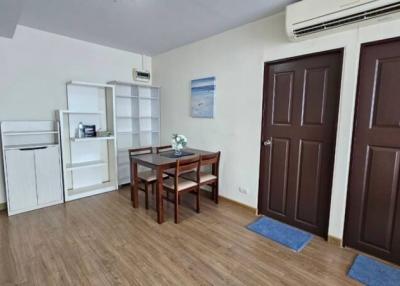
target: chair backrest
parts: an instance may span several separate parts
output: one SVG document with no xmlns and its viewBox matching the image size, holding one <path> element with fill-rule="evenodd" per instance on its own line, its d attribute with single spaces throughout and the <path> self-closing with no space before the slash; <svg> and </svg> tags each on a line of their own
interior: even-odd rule
<svg viewBox="0 0 400 286">
<path fill-rule="evenodd" d="M 219 171 L 219 167 L 220 157 L 221 152 L 220 151 L 215 153 L 204 155 L 201 156 L 200 161 L 201 166 L 207 166 L 211 165 L 212 167 L 212 174 L 218 176 Z"/>
<path fill-rule="evenodd" d="M 178 160 L 176 165 L 175 172 L 175 186 L 177 186 L 178 185 L 179 175 L 185 172 L 190 171 L 196 172 L 196 180 L 198 184 L 200 181 L 200 158 L 201 157 L 197 156 L 189 159 L 182 159 Z"/>
<path fill-rule="evenodd" d="M 153 152 L 153 148 L 151 147 L 145 147 L 141 148 L 131 149 L 128 150 L 129 156 L 129 162 L 132 162 L 131 156 L 139 155 L 152 154 Z M 142 166 L 138 166 L 138 171 L 141 172 L 147 170 L 149 170 L 149 168 Z"/>
<path fill-rule="evenodd" d="M 170 151 L 172 150 L 172 146 L 170 145 L 166 145 L 162 146 L 156 147 L 156 153 L 158 154 L 162 152 Z"/>
<path fill-rule="evenodd" d="M 152 147 L 145 147 L 143 148 L 129 149 L 128 152 L 129 152 L 129 156 L 140 155 L 148 154 L 152 154 L 153 152 L 153 151 Z"/>
</svg>

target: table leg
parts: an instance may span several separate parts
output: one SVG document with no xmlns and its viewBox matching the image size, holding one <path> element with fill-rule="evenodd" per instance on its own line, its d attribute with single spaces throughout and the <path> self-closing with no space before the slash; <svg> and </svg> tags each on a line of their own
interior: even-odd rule
<svg viewBox="0 0 400 286">
<path fill-rule="evenodd" d="M 162 197 L 163 193 L 163 169 L 159 167 L 156 172 L 157 172 L 157 184 L 156 193 L 157 213 L 157 220 L 159 224 L 162 224 L 164 221 L 163 199 Z"/>
<path fill-rule="evenodd" d="M 132 161 L 131 162 L 131 195 L 132 205 L 134 208 L 138 208 L 138 188 L 139 184 L 138 173 L 138 165 L 136 162 Z"/>
</svg>

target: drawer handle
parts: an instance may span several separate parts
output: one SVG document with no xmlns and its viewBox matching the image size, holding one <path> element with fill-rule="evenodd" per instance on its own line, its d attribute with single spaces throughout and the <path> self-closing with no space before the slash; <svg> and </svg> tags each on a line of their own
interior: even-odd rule
<svg viewBox="0 0 400 286">
<path fill-rule="evenodd" d="M 41 146 L 43 147 L 38 147 L 26 148 L 22 148 L 18 150 L 22 151 L 26 151 L 37 150 L 47 149 L 47 146 Z"/>
</svg>

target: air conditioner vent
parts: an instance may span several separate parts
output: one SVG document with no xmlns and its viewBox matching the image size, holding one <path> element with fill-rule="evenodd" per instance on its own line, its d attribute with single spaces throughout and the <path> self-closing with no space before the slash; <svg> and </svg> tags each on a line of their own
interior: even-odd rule
<svg viewBox="0 0 400 286">
<path fill-rule="evenodd" d="M 364 21 L 378 17 L 388 15 L 393 13 L 400 12 L 400 1 L 395 3 L 377 8 L 362 12 L 353 14 L 343 17 L 302 28 L 292 30 L 295 37 L 300 37 L 326 30 L 337 28 L 342 26 Z"/>
</svg>

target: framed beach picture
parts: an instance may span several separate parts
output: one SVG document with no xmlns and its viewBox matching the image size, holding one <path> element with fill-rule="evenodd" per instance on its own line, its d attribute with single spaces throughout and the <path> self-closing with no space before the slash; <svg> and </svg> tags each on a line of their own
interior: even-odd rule
<svg viewBox="0 0 400 286">
<path fill-rule="evenodd" d="M 209 77 L 205 78 L 197 79 L 191 81 L 191 116 L 197 118 L 214 118 L 215 94 L 215 89 L 216 85 L 215 84 L 216 80 L 215 77 Z"/>
</svg>

